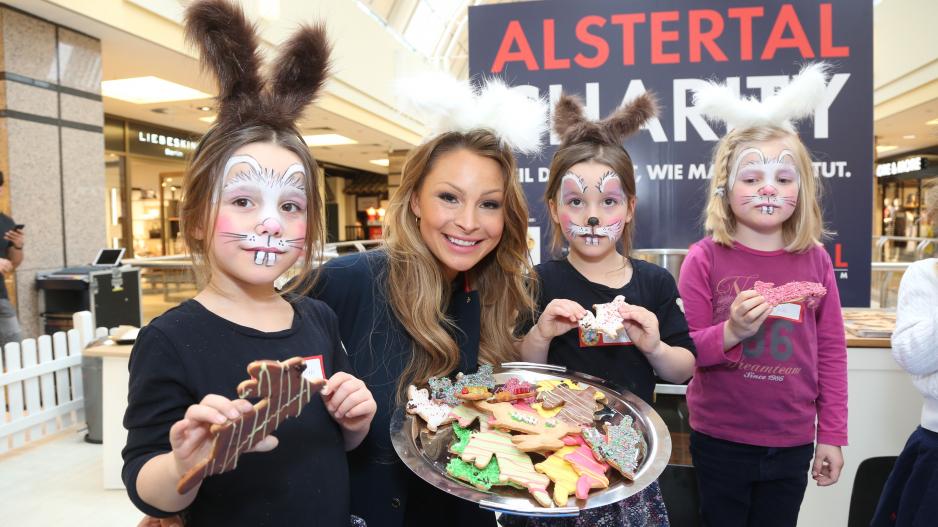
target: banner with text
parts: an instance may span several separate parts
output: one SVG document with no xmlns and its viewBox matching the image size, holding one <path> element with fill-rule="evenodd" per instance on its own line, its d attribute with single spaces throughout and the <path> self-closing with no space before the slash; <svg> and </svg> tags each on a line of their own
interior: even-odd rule
<svg viewBox="0 0 938 527">
<path fill-rule="evenodd" d="M 580 94 L 592 118 L 605 117 L 619 105 L 646 90 L 657 93 L 661 114 L 625 143 L 636 167 L 637 202 L 634 248 L 685 248 L 703 236 L 701 212 L 705 204 L 710 156 L 724 129 L 706 121 L 692 105 L 693 90 L 708 80 L 727 81 L 745 95 L 761 98 L 786 84 L 805 62 L 824 60 L 834 65 L 824 102 L 817 108 L 813 119 L 798 123 L 799 135 L 813 154 L 815 175 L 822 182 L 826 223 L 837 235 L 826 244 L 833 261 L 844 306 L 869 306 L 872 208 L 872 2 L 797 0 L 787 2 L 704 0 L 691 4 L 677 0 L 637 0 L 628 2 L 553 0 L 469 7 L 469 59 L 471 76 L 498 76 L 554 103 L 562 92 Z M 543 198 L 549 164 L 558 140 L 552 134 L 549 146 L 536 158 L 519 156 L 519 175 L 530 203 L 532 232 L 546 238 L 549 220 Z M 543 239 L 533 240 L 536 247 L 547 247 Z"/>
</svg>

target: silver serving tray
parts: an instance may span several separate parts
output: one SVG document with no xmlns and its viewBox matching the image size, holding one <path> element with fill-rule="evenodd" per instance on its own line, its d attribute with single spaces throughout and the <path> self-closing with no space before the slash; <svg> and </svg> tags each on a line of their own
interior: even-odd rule
<svg viewBox="0 0 938 527">
<path fill-rule="evenodd" d="M 420 478 L 437 488 L 452 495 L 477 503 L 483 508 L 503 513 L 545 517 L 577 516 L 580 510 L 595 508 L 621 501 L 639 492 L 657 479 L 666 467 L 671 453 L 671 438 L 663 420 L 648 404 L 630 392 L 619 392 L 609 383 L 593 376 L 572 372 L 561 366 L 518 362 L 502 364 L 493 371 L 499 385 L 512 375 L 533 383 L 543 380 L 568 379 L 597 388 L 606 395 L 606 405 L 616 413 L 611 419 L 612 424 L 618 424 L 624 415 L 630 415 L 646 441 L 647 449 L 633 483 L 626 480 L 612 467 L 607 474 L 610 480 L 610 487 L 591 492 L 587 500 L 577 500 L 575 496 L 571 496 L 566 507 L 544 507 L 538 504 L 527 491 L 504 486 L 493 487 L 491 491 L 484 491 L 448 475 L 445 468 L 450 456 L 448 449 L 454 438 L 450 426 L 443 427 L 435 434 L 428 432 L 421 418 L 406 413 L 399 407 L 392 416 L 390 428 L 392 443 L 401 460 Z"/>
</svg>

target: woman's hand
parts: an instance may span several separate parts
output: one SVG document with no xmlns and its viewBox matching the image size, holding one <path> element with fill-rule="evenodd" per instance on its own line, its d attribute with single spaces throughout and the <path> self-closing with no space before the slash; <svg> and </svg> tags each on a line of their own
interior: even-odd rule
<svg viewBox="0 0 938 527">
<path fill-rule="evenodd" d="M 626 303 L 618 307 L 619 314 L 623 319 L 623 324 L 626 332 L 634 345 L 645 354 L 651 356 L 661 353 L 661 344 L 658 321 L 655 315 L 643 307 Z"/>
<path fill-rule="evenodd" d="M 355 433 L 367 431 L 376 412 L 377 406 L 375 400 L 363 381 L 345 372 L 336 372 L 327 382 L 321 392 L 327 410 L 336 422 L 346 431 Z"/>
<path fill-rule="evenodd" d="M 548 341 L 577 327 L 579 321 L 587 312 L 581 305 L 574 301 L 565 299 L 553 299 L 545 308 L 531 332 L 535 333 L 540 338 Z"/>
<path fill-rule="evenodd" d="M 209 456 L 212 444 L 210 430 L 211 425 L 224 423 L 252 410 L 252 403 L 242 399 L 230 400 L 220 395 L 208 394 L 199 403 L 189 407 L 183 419 L 175 423 L 170 430 L 170 440 L 177 476 L 181 477 L 191 468 Z M 277 446 L 278 442 L 274 436 L 267 436 L 254 446 L 251 452 L 262 452 L 271 450 Z"/>
<path fill-rule="evenodd" d="M 737 295 L 730 308 L 730 316 L 724 327 L 724 339 L 730 345 L 724 345 L 727 349 L 756 334 L 773 309 L 764 298 L 757 292 L 753 290 L 744 290 Z"/>
</svg>

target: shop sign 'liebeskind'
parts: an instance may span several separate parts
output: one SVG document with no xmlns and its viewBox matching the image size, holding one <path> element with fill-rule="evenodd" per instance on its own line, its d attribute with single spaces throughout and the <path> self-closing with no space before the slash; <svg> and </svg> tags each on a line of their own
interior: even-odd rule
<svg viewBox="0 0 938 527">
<path fill-rule="evenodd" d="M 470 75 L 496 76 L 554 103 L 562 92 L 580 94 L 592 119 L 607 115 L 617 106 L 648 90 L 657 94 L 662 112 L 626 143 L 635 164 L 638 200 L 634 244 L 636 248 L 686 248 L 702 236 L 701 210 L 706 202 L 710 156 L 721 131 L 706 121 L 692 105 L 693 91 L 711 80 L 726 82 L 746 95 L 762 98 L 785 85 L 804 63 L 823 60 L 834 65 L 824 100 L 817 108 L 813 120 L 800 123 L 799 134 L 814 156 L 814 172 L 825 188 L 825 221 L 838 235 L 826 244 L 835 268 L 843 305 L 864 306 L 869 304 L 871 210 L 873 169 L 872 92 L 872 3 L 847 0 L 796 0 L 782 4 L 765 0 L 744 4 L 723 0 L 704 0 L 690 4 L 677 0 L 639 0 L 626 2 L 552 0 L 470 7 L 469 15 Z M 531 207 L 532 227 L 548 225 L 543 193 L 557 137 L 551 137 L 551 145 L 537 158 L 519 157 L 519 174 Z"/>
</svg>

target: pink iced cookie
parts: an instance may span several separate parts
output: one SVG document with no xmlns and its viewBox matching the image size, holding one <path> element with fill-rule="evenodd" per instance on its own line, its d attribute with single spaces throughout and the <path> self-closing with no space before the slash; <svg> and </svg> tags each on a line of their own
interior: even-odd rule
<svg viewBox="0 0 938 527">
<path fill-rule="evenodd" d="M 757 281 L 754 285 L 753 289 L 761 295 L 772 306 L 788 303 L 793 303 L 813 298 L 819 298 L 824 296 L 827 292 L 826 288 L 819 283 L 813 282 L 790 282 L 774 288 L 774 283 Z"/>
<path fill-rule="evenodd" d="M 571 452 L 564 454 L 563 459 L 568 462 L 579 476 L 576 485 L 576 495 L 578 499 L 587 499 L 588 494 L 591 489 L 605 488 L 609 486 L 609 481 L 605 474 L 609 467 L 608 465 L 597 461 L 594 456 L 590 447 L 577 436 L 573 437 L 577 437 L 579 445 Z"/>
</svg>

